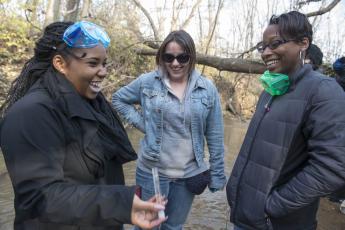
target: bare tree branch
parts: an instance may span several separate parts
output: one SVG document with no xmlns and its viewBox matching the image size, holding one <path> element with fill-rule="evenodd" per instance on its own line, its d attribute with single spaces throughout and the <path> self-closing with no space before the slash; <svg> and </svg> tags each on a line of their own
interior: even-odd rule
<svg viewBox="0 0 345 230">
<path fill-rule="evenodd" d="M 211 32 L 208 38 L 207 44 L 206 45 L 205 54 L 207 54 L 209 49 L 210 44 L 212 40 L 214 33 L 218 20 L 219 15 L 221 10 L 223 6 L 223 2 L 224 2 L 223 0 L 219 0 L 218 3 L 217 11 L 215 17 L 215 19 L 214 19 Z"/>
<path fill-rule="evenodd" d="M 309 4 L 311 2 L 319 2 L 322 0 L 307 0 L 305 1 L 300 1 L 297 3 L 298 7 L 299 8 L 303 7 L 305 5 Z"/>
<path fill-rule="evenodd" d="M 223 6 L 224 1 L 223 0 L 219 0 L 218 3 L 217 11 L 215 17 L 214 22 L 213 20 L 212 30 L 208 38 L 208 39 L 205 50 L 205 55 L 209 54 L 208 53 L 209 47 L 213 37 L 214 33 L 218 20 L 219 15 L 221 10 Z M 204 73 L 205 67 L 205 65 L 202 70 L 202 73 Z"/>
<path fill-rule="evenodd" d="M 39 28 L 36 26 L 34 26 L 38 24 L 38 14 L 37 14 L 39 2 L 38 0 L 33 0 L 29 1 L 27 0 L 25 4 L 27 8 L 25 12 L 26 20 L 30 23 L 31 27 L 28 32 L 28 37 L 31 37 L 35 35 L 36 34 L 35 29 Z M 29 15 L 27 15 L 27 12 L 30 12 L 31 14 L 29 19 Z"/>
<path fill-rule="evenodd" d="M 257 48 L 255 46 L 247 50 L 241 54 L 236 58 L 223 58 L 215 56 L 207 55 L 211 39 L 214 32 L 217 21 L 218 16 L 224 0 L 218 0 L 218 5 L 216 14 L 214 16 L 214 21 L 210 22 L 209 39 L 206 40 L 207 44 L 205 54 L 197 54 L 197 64 L 213 67 L 221 71 L 227 71 L 243 73 L 252 73 L 259 74 L 264 72 L 266 68 L 262 62 L 254 60 L 244 59 L 242 58 L 248 53 L 252 52 Z M 323 14 L 332 10 L 341 0 L 335 0 L 324 8 L 322 5 L 318 11 L 306 14 L 308 17 L 317 16 Z M 140 49 L 142 50 L 135 50 L 137 54 L 142 55 L 156 55 L 158 44 L 156 43 L 149 44 L 146 40 L 145 44 L 154 49 L 152 50 Z M 314 1 L 318 1 L 316 0 L 309 0 L 309 2 Z M 196 10 L 199 7 L 195 6 Z M 198 16 L 201 17 L 201 15 Z"/>
<path fill-rule="evenodd" d="M 217 69 L 220 71 L 227 71 L 243 73 L 250 73 L 259 74 L 263 73 L 266 69 L 265 65 L 259 61 L 242 59 L 234 58 L 223 58 L 197 53 L 197 63 L 203 65 L 209 66 Z M 135 49 L 135 52 L 140 55 L 154 56 L 157 52 L 157 50 L 149 49 Z"/>
<path fill-rule="evenodd" d="M 176 2 L 176 0 L 173 0 L 172 9 L 172 15 L 170 29 L 171 31 L 176 29 L 173 27 L 175 27 L 177 18 L 176 18 L 175 14 L 176 6 L 175 8 Z"/>
<path fill-rule="evenodd" d="M 250 48 L 249 50 L 245 51 L 238 56 L 237 58 L 243 58 L 245 54 L 253 52 L 255 49 L 256 51 L 257 45 L 255 45 L 255 46 Z"/>
<path fill-rule="evenodd" d="M 141 4 L 138 0 L 132 0 L 139 9 L 140 7 L 140 9 L 144 14 L 149 21 L 150 24 L 154 34 L 154 38 L 155 40 L 159 40 L 159 34 L 157 29 L 152 18 L 149 13 Z"/>
<path fill-rule="evenodd" d="M 30 12 L 32 11 L 30 9 L 26 9 L 25 12 L 26 21 L 34 28 L 40 31 L 42 31 L 42 29 L 32 23 L 27 14 L 28 10 Z"/>
<path fill-rule="evenodd" d="M 307 17 L 311 17 L 321 15 L 326 13 L 332 10 L 341 0 L 335 0 L 332 2 L 326 7 L 314 12 L 307 13 L 306 15 Z"/>
<path fill-rule="evenodd" d="M 176 7 L 176 0 L 174 0 L 173 3 L 173 7 L 172 7 L 173 12 L 171 22 L 171 27 L 170 31 L 173 31 L 178 29 L 178 18 L 179 20 L 181 10 L 184 6 L 184 1 L 180 1 Z"/>
<path fill-rule="evenodd" d="M 185 20 L 180 28 L 183 29 L 189 24 L 191 20 L 194 16 L 195 12 L 197 8 L 200 4 L 202 0 L 197 0 L 195 4 L 193 6 L 189 15 L 186 20 Z"/>
<path fill-rule="evenodd" d="M 73 8 L 73 9 L 66 11 L 63 13 L 66 15 L 70 14 L 76 11 L 77 10 L 77 6 L 76 4 Z"/>
<path fill-rule="evenodd" d="M 312 17 L 321 15 L 330 11 L 342 0 L 335 0 L 326 7 L 322 8 L 319 10 L 314 12 L 308 13 L 305 15 L 308 17 Z M 237 58 L 243 58 L 245 54 L 252 52 L 256 49 L 256 46 L 252 47 L 249 50 L 245 51 L 238 56 Z M 321 0 L 307 0 L 303 2 L 298 3 L 301 4 L 306 4 L 310 2 L 317 2 Z M 315 18 L 312 24 L 314 25 L 315 21 L 316 18 Z"/>
</svg>

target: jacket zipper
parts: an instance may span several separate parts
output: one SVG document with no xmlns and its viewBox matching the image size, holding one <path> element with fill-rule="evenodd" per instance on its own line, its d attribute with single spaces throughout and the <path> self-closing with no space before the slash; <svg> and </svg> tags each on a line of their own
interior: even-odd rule
<svg viewBox="0 0 345 230">
<path fill-rule="evenodd" d="M 261 124 L 262 121 L 265 116 L 270 110 L 272 102 L 273 102 L 274 96 L 270 96 L 269 100 L 267 102 L 264 106 L 264 112 L 262 116 L 258 122 L 253 138 L 254 141 L 256 136 L 257 135 L 258 129 Z M 246 160 L 245 164 L 238 180 L 238 185 L 236 191 L 236 200 L 239 193 L 239 187 L 240 182 L 242 179 L 243 174 L 248 163 L 253 145 L 253 141 L 252 143 L 249 150 L 248 154 L 249 154 Z M 235 214 L 236 213 L 237 207 L 236 203 L 234 209 L 233 213 Z M 268 224 L 269 220 L 269 218 L 265 218 L 266 220 L 266 225 Z M 234 217 L 234 219 L 237 219 L 236 215 Z"/>
</svg>

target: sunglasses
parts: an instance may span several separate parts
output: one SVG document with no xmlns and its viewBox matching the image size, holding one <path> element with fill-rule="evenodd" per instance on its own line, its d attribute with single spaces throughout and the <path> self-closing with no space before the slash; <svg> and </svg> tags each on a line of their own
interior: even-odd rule
<svg viewBox="0 0 345 230">
<path fill-rule="evenodd" d="M 77 48 L 91 48 L 96 46 L 100 43 L 106 48 L 109 46 L 110 40 L 109 36 L 107 34 L 103 29 L 103 28 L 93 23 L 85 21 L 79 21 L 68 27 L 64 33 L 63 37 L 63 41 L 70 47 Z"/>
<path fill-rule="evenodd" d="M 259 53 L 263 53 L 266 48 L 268 47 L 272 50 L 276 49 L 281 45 L 291 41 L 296 41 L 293 39 L 287 40 L 283 39 L 281 40 L 275 40 L 268 44 L 264 44 L 263 42 L 259 42 L 256 46 L 256 48 Z"/>
<path fill-rule="evenodd" d="M 162 56 L 162 60 L 167 63 L 171 63 L 176 59 L 180 64 L 184 64 L 188 62 L 190 59 L 190 55 L 186 53 L 178 54 L 180 55 L 175 56 L 172 54 L 168 53 L 164 53 Z"/>
</svg>

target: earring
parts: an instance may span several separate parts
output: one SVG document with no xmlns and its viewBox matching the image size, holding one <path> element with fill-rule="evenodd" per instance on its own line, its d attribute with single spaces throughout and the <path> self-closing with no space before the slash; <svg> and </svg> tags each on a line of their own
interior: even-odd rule
<svg viewBox="0 0 345 230">
<path fill-rule="evenodd" d="M 302 64 L 303 67 L 305 63 L 305 60 L 302 56 L 302 52 L 304 51 L 300 50 L 299 53 L 299 59 L 301 60 Z"/>
</svg>

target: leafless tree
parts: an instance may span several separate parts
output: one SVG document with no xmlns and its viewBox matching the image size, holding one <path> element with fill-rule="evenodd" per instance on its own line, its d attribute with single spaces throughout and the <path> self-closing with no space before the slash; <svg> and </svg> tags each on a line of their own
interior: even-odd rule
<svg viewBox="0 0 345 230">
<path fill-rule="evenodd" d="M 92 18 L 91 9 L 92 0 L 83 0 L 83 3 L 81 11 L 81 18 L 85 20 L 85 19 L 90 18 Z"/>
<path fill-rule="evenodd" d="M 64 14 L 64 19 L 67 21 L 76 21 L 78 17 L 79 8 L 80 0 L 68 0 L 67 3 L 66 8 L 66 12 Z"/>
<path fill-rule="evenodd" d="M 53 22 L 53 21 L 57 21 L 59 19 L 61 6 L 61 0 L 48 0 L 47 3 L 47 7 L 45 20 L 44 24 L 45 26 Z"/>
<path fill-rule="evenodd" d="M 37 0 L 27 0 L 26 3 L 26 8 L 25 12 L 26 20 L 31 24 L 30 29 L 28 32 L 28 37 L 31 37 L 36 34 L 37 30 L 41 31 L 40 30 L 40 29 L 38 21 L 38 6 L 39 1 Z"/>
<path fill-rule="evenodd" d="M 324 14 L 332 10 L 341 0 L 335 0 L 331 2 L 327 7 L 319 9 L 318 11 L 312 12 L 305 14 L 309 17 L 311 17 Z"/>
<path fill-rule="evenodd" d="M 207 37 L 207 41 L 205 49 L 205 55 L 207 55 L 209 51 L 210 45 L 213 38 L 214 34 L 218 21 L 219 15 L 223 6 L 224 1 L 222 0 L 218 0 L 217 12 L 216 10 L 216 12 L 213 20 L 208 20 L 210 21 L 209 28 L 209 33 Z M 205 66 L 204 64 L 202 71 L 203 74 L 205 70 Z M 211 15 L 208 17 L 211 18 Z"/>
<path fill-rule="evenodd" d="M 195 14 L 195 12 L 198 8 L 198 7 L 202 1 L 203 0 L 197 0 L 192 7 L 188 17 L 185 20 L 182 24 L 180 28 L 183 29 L 184 29 L 188 26 Z"/>
<path fill-rule="evenodd" d="M 150 24 L 153 31 L 154 36 L 154 40 L 159 41 L 160 39 L 159 33 L 153 20 L 150 14 L 142 5 L 139 0 L 132 0 L 139 9 L 141 10 L 148 20 Z"/>
</svg>

